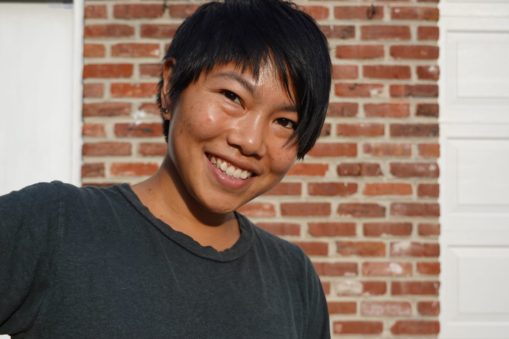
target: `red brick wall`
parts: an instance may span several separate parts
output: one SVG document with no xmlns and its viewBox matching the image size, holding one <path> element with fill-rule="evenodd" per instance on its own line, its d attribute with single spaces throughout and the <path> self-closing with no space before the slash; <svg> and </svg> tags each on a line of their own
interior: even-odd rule
<svg viewBox="0 0 509 339">
<path fill-rule="evenodd" d="M 242 210 L 261 226 L 298 244 L 311 256 L 322 279 L 329 302 L 333 334 L 362 338 L 369 334 L 381 337 L 435 337 L 439 330 L 438 317 L 439 232 L 438 175 L 437 159 L 439 155 L 437 94 L 438 18 L 437 0 L 375 1 L 373 8 L 368 1 L 333 1 L 298 1 L 300 5 L 317 19 L 329 39 L 334 66 L 334 81 L 329 114 L 320 140 L 303 162 L 296 164 L 285 181 L 269 193 L 246 206 Z M 168 1 L 168 8 L 163 10 L 162 1 L 87 1 L 85 15 L 83 134 L 83 184 L 103 184 L 115 182 L 135 182 L 155 171 L 165 150 L 158 111 L 154 103 L 154 93 L 164 49 L 182 18 L 192 12 L 196 5 L 185 1 Z"/>
</svg>

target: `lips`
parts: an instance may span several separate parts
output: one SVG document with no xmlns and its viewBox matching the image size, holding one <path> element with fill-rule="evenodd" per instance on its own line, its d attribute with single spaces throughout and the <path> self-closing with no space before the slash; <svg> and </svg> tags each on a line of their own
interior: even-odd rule
<svg viewBox="0 0 509 339">
<path fill-rule="evenodd" d="M 218 169 L 230 177 L 237 179 L 245 180 L 253 176 L 252 172 L 235 166 L 227 161 L 216 156 L 208 155 L 210 162 Z"/>
</svg>

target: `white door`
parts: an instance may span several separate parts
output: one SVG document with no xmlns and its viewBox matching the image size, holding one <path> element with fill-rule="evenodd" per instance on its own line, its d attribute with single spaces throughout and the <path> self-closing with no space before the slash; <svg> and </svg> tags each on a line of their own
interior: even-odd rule
<svg viewBox="0 0 509 339">
<path fill-rule="evenodd" d="M 75 1 L 73 5 L 58 3 L 0 3 L 0 195 L 38 181 L 59 180 L 79 184 L 80 178 L 80 144 L 82 43 L 83 5 L 81 0 Z"/>
<path fill-rule="evenodd" d="M 481 339 L 500 338 L 509 338 L 509 1 L 499 0 L 443 0 L 441 4 L 441 131 L 441 218 L 442 226 L 441 247 L 442 251 L 441 300 L 441 338 Z"/>
</svg>

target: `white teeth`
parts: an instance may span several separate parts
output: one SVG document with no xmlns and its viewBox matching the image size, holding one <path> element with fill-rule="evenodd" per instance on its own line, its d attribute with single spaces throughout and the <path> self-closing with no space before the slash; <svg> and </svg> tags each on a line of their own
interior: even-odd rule
<svg viewBox="0 0 509 339">
<path fill-rule="evenodd" d="M 250 172 L 236 167 L 222 159 L 214 157 L 215 156 L 210 156 L 209 158 L 212 164 L 219 169 L 225 173 L 229 176 L 239 179 L 246 179 L 253 175 L 252 174 L 251 172 Z"/>
</svg>

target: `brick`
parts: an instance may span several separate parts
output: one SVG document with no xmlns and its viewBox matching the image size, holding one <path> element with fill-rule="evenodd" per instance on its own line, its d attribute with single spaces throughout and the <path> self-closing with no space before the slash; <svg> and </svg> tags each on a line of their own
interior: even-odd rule
<svg viewBox="0 0 509 339">
<path fill-rule="evenodd" d="M 336 6 L 334 9 L 334 19 L 349 20 L 355 19 L 366 20 L 383 19 L 384 13 L 384 8 L 381 6 L 375 6 L 371 9 L 370 6 Z"/>
<path fill-rule="evenodd" d="M 399 6 L 391 8 L 391 20 L 401 20 L 424 21 L 438 21 L 439 17 L 439 13 L 438 8 L 434 7 L 406 7 Z"/>
<path fill-rule="evenodd" d="M 107 17 L 107 10 L 105 5 L 86 5 L 84 9 L 84 18 L 87 19 L 102 19 Z"/>
<path fill-rule="evenodd" d="M 380 196 L 401 195 L 412 195 L 412 188 L 411 184 L 403 183 L 366 183 L 364 189 L 363 194 L 367 196 Z"/>
<path fill-rule="evenodd" d="M 439 322 L 437 321 L 410 320 L 409 320 L 397 320 L 391 328 L 391 332 L 396 335 L 400 335 L 404 334 L 411 335 L 435 335 L 439 333 L 440 329 Z"/>
<path fill-rule="evenodd" d="M 327 38 L 328 39 L 337 39 L 344 40 L 353 39 L 355 36 L 355 25 L 319 25 L 320 29 Z"/>
<path fill-rule="evenodd" d="M 438 257 L 440 253 L 439 250 L 439 245 L 436 243 L 423 243 L 407 241 L 401 241 L 397 242 L 392 242 L 390 245 L 390 256 L 397 257 Z"/>
<path fill-rule="evenodd" d="M 438 80 L 440 75 L 439 68 L 437 65 L 431 65 L 427 66 L 418 66 L 416 70 L 418 78 L 418 79 L 425 80 Z"/>
<path fill-rule="evenodd" d="M 81 177 L 84 178 L 104 177 L 105 175 L 105 168 L 104 163 L 87 163 L 82 165 L 81 170 Z"/>
<path fill-rule="evenodd" d="M 155 95 L 157 91 L 157 84 L 153 83 L 111 83 L 111 93 L 112 97 L 118 97 L 133 98 L 150 97 Z"/>
<path fill-rule="evenodd" d="M 362 282 L 363 292 L 362 294 L 367 296 L 372 295 L 385 295 L 387 292 L 387 286 L 386 282 L 380 281 L 364 281 L 366 282 Z"/>
<path fill-rule="evenodd" d="M 146 38 L 165 39 L 169 39 L 173 37 L 179 25 L 169 24 L 141 24 L 141 37 Z"/>
<path fill-rule="evenodd" d="M 409 40 L 411 37 L 410 27 L 406 26 L 399 26 L 377 25 L 372 25 L 368 26 L 361 26 L 361 39 L 364 40 Z"/>
<path fill-rule="evenodd" d="M 384 206 L 374 203 L 340 203 L 337 210 L 337 214 L 344 216 L 349 216 L 359 218 L 370 218 L 385 217 L 386 208 Z"/>
<path fill-rule="evenodd" d="M 88 137 L 104 137 L 106 134 L 105 129 L 103 124 L 97 123 L 84 123 L 82 127 L 82 135 Z"/>
<path fill-rule="evenodd" d="M 141 163 L 133 162 L 131 163 L 113 163 L 110 169 L 112 176 L 120 176 L 124 177 L 129 176 L 148 176 L 154 174 L 158 170 L 159 166 L 157 163 Z"/>
<path fill-rule="evenodd" d="M 328 169 L 329 168 L 327 164 L 323 164 L 301 163 L 296 163 L 296 164 L 292 166 L 288 173 L 289 176 L 323 176 L 327 173 Z"/>
<path fill-rule="evenodd" d="M 95 143 L 84 143 L 82 148 L 82 152 L 83 156 L 124 156 L 131 155 L 131 144 L 127 142 L 97 142 Z"/>
<path fill-rule="evenodd" d="M 418 197 L 433 198 L 438 198 L 439 196 L 439 185 L 437 184 L 419 184 L 418 187 Z"/>
<path fill-rule="evenodd" d="M 336 57 L 340 59 L 376 59 L 384 57 L 384 45 L 340 45 L 336 47 Z"/>
<path fill-rule="evenodd" d="M 369 177 L 374 176 L 379 176 L 383 175 L 380 165 L 376 163 L 343 163 L 337 166 L 337 172 L 338 176 L 350 176 L 354 177 L 367 176 Z"/>
<path fill-rule="evenodd" d="M 84 65 L 83 74 L 83 78 L 128 78 L 132 76 L 133 72 L 133 64 L 88 64 Z"/>
<path fill-rule="evenodd" d="M 99 103 L 87 103 L 83 104 L 83 115 L 86 117 L 106 117 L 121 116 L 125 116 L 129 115 L 132 110 L 131 104 L 124 102 L 103 102 Z"/>
<path fill-rule="evenodd" d="M 419 236 L 423 236 L 425 237 L 430 236 L 435 237 L 440 235 L 440 225 L 438 224 L 423 223 L 418 225 L 418 232 Z"/>
<path fill-rule="evenodd" d="M 364 109 L 366 117 L 389 118 L 407 118 L 410 114 L 410 107 L 408 103 L 383 103 L 381 104 L 365 104 Z"/>
<path fill-rule="evenodd" d="M 382 222 L 380 223 L 365 223 L 363 226 L 363 232 L 364 236 L 369 237 L 397 236 L 410 236 L 412 232 L 412 224 L 408 222 Z"/>
<path fill-rule="evenodd" d="M 356 280 L 349 278 L 345 278 L 334 281 L 334 289 L 335 295 L 342 296 L 347 296 L 362 295 L 363 291 L 363 285 L 361 281 Z"/>
<path fill-rule="evenodd" d="M 199 6 L 198 5 L 188 4 L 175 4 L 169 6 L 169 13 L 171 17 L 178 18 L 186 18 L 194 13 Z"/>
<path fill-rule="evenodd" d="M 270 203 L 254 202 L 250 202 L 237 209 L 242 213 L 249 217 L 274 217 L 276 214 L 274 205 Z"/>
<path fill-rule="evenodd" d="M 390 47 L 390 54 L 393 58 L 397 59 L 420 60 L 434 60 L 438 59 L 439 54 L 439 50 L 437 46 L 421 45 L 396 45 Z"/>
<path fill-rule="evenodd" d="M 441 270 L 440 267 L 440 263 L 438 262 L 418 262 L 416 268 L 418 273 L 424 275 L 428 275 L 437 276 L 439 275 Z"/>
<path fill-rule="evenodd" d="M 384 84 L 375 84 L 353 83 L 336 83 L 334 87 L 335 93 L 338 97 L 357 97 L 364 98 L 379 97 L 383 94 L 384 90 Z"/>
<path fill-rule="evenodd" d="M 419 314 L 425 316 L 438 316 L 440 313 L 440 303 L 436 301 L 426 301 L 422 302 L 418 302 L 417 305 L 417 309 Z"/>
<path fill-rule="evenodd" d="M 333 65 L 333 79 L 357 79 L 359 74 L 358 70 L 358 66 L 354 65 Z"/>
<path fill-rule="evenodd" d="M 438 296 L 439 288 L 439 283 L 432 281 L 405 281 L 403 282 L 392 282 L 391 287 L 392 295 L 423 295 Z"/>
<path fill-rule="evenodd" d="M 144 113 L 160 116 L 160 109 L 156 103 L 151 102 L 149 103 L 143 103 L 139 105 L 138 110 Z"/>
<path fill-rule="evenodd" d="M 302 192 L 302 187 L 301 183 L 295 183 L 283 182 L 278 184 L 265 194 L 265 195 L 274 196 L 300 196 Z"/>
<path fill-rule="evenodd" d="M 113 6 L 113 14 L 115 18 L 120 19 L 141 19 L 158 18 L 162 16 L 164 12 L 163 4 L 118 4 Z"/>
<path fill-rule="evenodd" d="M 258 226 L 267 231 L 275 235 L 280 236 L 299 236 L 301 233 L 301 228 L 299 224 L 295 223 L 272 222 L 264 222 L 262 223 L 257 223 L 257 227 Z"/>
<path fill-rule="evenodd" d="M 383 323 L 378 321 L 333 321 L 333 330 L 334 334 L 339 334 L 343 335 L 356 334 L 372 335 L 381 334 L 383 330 Z"/>
<path fill-rule="evenodd" d="M 355 302 L 340 302 L 330 301 L 332 302 L 328 302 L 328 310 L 330 314 L 356 314 L 357 310 L 357 303 Z"/>
<path fill-rule="evenodd" d="M 419 155 L 423 157 L 438 158 L 440 155 L 440 145 L 437 143 L 433 144 L 420 144 L 418 145 L 418 149 Z"/>
<path fill-rule="evenodd" d="M 324 293 L 326 296 L 330 294 L 330 282 L 327 282 L 321 281 L 321 283 Z"/>
<path fill-rule="evenodd" d="M 300 202 L 289 202 L 280 204 L 282 216 L 328 216 L 331 212 L 331 208 L 330 203 L 322 203 Z"/>
<path fill-rule="evenodd" d="M 434 123 L 433 124 L 416 123 L 412 124 L 390 124 L 390 133 L 391 137 L 406 137 L 404 138 L 413 137 L 418 137 L 422 138 L 431 137 L 438 137 L 439 133 L 439 125 Z"/>
<path fill-rule="evenodd" d="M 160 58 L 160 48 L 159 44 L 145 43 L 120 43 L 112 45 L 111 50 L 111 55 L 114 57 L 147 57 Z"/>
<path fill-rule="evenodd" d="M 383 79 L 410 79 L 411 75 L 411 70 L 409 66 L 387 65 L 367 65 L 363 67 L 363 74 L 364 78 Z"/>
<path fill-rule="evenodd" d="M 394 216 L 420 217 L 440 217 L 440 209 L 438 203 L 393 203 L 391 206 L 391 215 Z"/>
<path fill-rule="evenodd" d="M 139 70 L 140 76 L 145 77 L 160 77 L 161 73 L 161 65 L 158 63 L 155 63 L 151 64 L 140 64 L 139 66 Z"/>
<path fill-rule="evenodd" d="M 437 41 L 439 38 L 439 28 L 436 26 L 422 26 L 418 27 L 417 32 L 418 40 L 427 41 L 431 40 L 432 41 Z"/>
<path fill-rule="evenodd" d="M 105 46 L 101 44 L 97 44 L 85 43 L 83 46 L 83 56 L 87 58 L 100 57 L 104 57 L 105 55 Z"/>
<path fill-rule="evenodd" d="M 365 276 L 377 276 L 381 277 L 404 276 L 412 276 L 412 264 L 407 262 L 364 262 L 362 265 L 362 274 Z"/>
<path fill-rule="evenodd" d="M 359 123 L 355 124 L 340 124 L 336 125 L 337 136 L 352 137 L 374 137 L 383 136 L 385 133 L 385 128 L 383 124 L 371 123 Z"/>
<path fill-rule="evenodd" d="M 439 113 L 439 105 L 435 103 L 429 103 L 431 104 L 425 103 L 427 104 L 417 104 L 416 109 L 416 116 L 421 117 L 431 117 L 435 118 L 438 117 Z"/>
<path fill-rule="evenodd" d="M 103 84 L 91 83 L 85 83 L 87 84 L 83 84 L 83 97 L 86 98 L 99 98 L 103 97 L 104 93 L 104 86 Z"/>
<path fill-rule="evenodd" d="M 299 8 L 309 15 L 313 17 L 316 20 L 323 20 L 328 18 L 329 16 L 329 8 L 324 6 L 314 5 L 302 5 L 304 6 L 299 6 Z"/>
<path fill-rule="evenodd" d="M 114 133 L 116 137 L 158 137 L 162 136 L 163 132 L 161 123 L 119 123 L 114 125 Z"/>
<path fill-rule="evenodd" d="M 390 173 L 396 177 L 409 178 L 415 177 L 418 178 L 438 178 L 439 174 L 439 169 L 437 163 L 390 163 Z"/>
<path fill-rule="evenodd" d="M 356 224 L 352 222 L 318 222 L 316 223 L 309 223 L 308 227 L 308 231 L 311 236 L 316 237 L 333 237 L 340 236 L 345 237 L 356 236 Z"/>
<path fill-rule="evenodd" d="M 312 157 L 353 157 L 357 156 L 357 144 L 353 143 L 317 143 L 310 151 L 308 154 Z"/>
<path fill-rule="evenodd" d="M 363 301 L 361 304 L 361 315 L 371 317 L 400 317 L 411 316 L 412 312 L 412 307 L 409 302 L 389 301 Z"/>
<path fill-rule="evenodd" d="M 320 132 L 320 137 L 326 137 L 331 135 L 331 124 L 329 123 L 324 123 Z"/>
<path fill-rule="evenodd" d="M 84 34 L 85 38 L 109 38 L 130 37 L 134 35 L 134 29 L 132 26 L 123 24 L 99 24 L 97 25 L 86 25 L 84 29 Z"/>
<path fill-rule="evenodd" d="M 358 103 L 347 102 L 343 102 L 341 103 L 330 103 L 328 108 L 328 112 L 327 115 L 331 117 L 353 117 L 357 115 L 359 106 Z"/>
<path fill-rule="evenodd" d="M 326 182 L 321 183 L 308 183 L 308 191 L 309 195 L 314 196 L 349 196 L 355 194 L 357 191 L 357 183 L 350 183 Z"/>
<path fill-rule="evenodd" d="M 337 253 L 343 256 L 349 256 L 372 257 L 381 257 L 385 256 L 386 252 L 385 243 L 381 242 L 359 241 L 354 242 L 352 241 L 336 241 Z"/>
<path fill-rule="evenodd" d="M 366 154 L 377 157 L 410 157 L 412 152 L 410 144 L 390 143 L 367 143 L 363 145 L 363 152 Z"/>
<path fill-rule="evenodd" d="M 432 84 L 418 84 L 416 85 L 390 85 L 390 96 L 394 98 L 406 98 L 410 97 L 425 98 L 437 98 L 439 93 L 438 85 Z"/>
<path fill-rule="evenodd" d="M 167 144 L 162 142 L 148 142 L 144 143 L 140 143 L 138 150 L 138 153 L 143 156 L 163 156 L 166 154 L 167 148 Z"/>
<path fill-rule="evenodd" d="M 314 265 L 316 272 L 321 276 L 354 276 L 358 275 L 358 267 L 356 263 L 340 262 L 328 263 L 330 262 L 315 262 Z"/>
<path fill-rule="evenodd" d="M 297 245 L 299 247 L 309 256 L 327 256 L 329 251 L 328 247 L 328 243 L 324 242 L 310 241 L 294 241 L 293 243 Z"/>
</svg>

